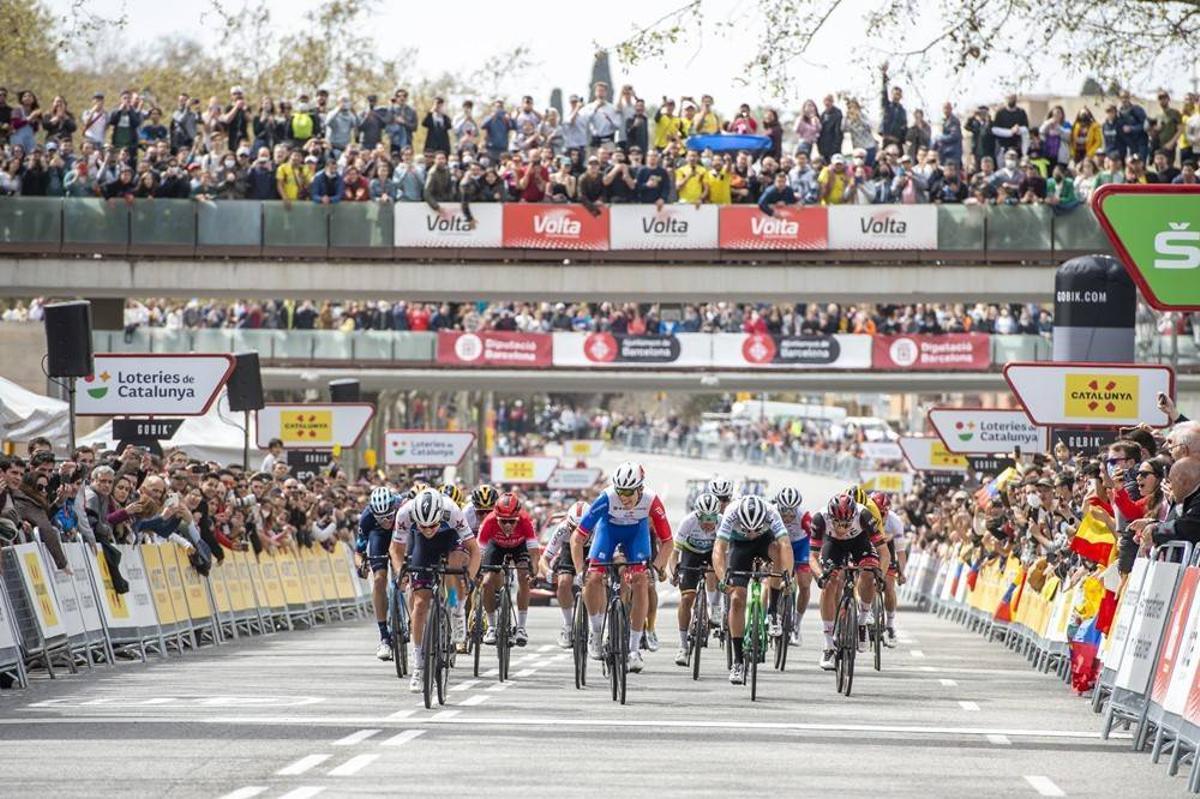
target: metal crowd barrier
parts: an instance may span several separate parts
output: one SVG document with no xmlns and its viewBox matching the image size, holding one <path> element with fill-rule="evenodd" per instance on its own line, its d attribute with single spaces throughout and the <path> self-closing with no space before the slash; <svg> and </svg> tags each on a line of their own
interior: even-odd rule
<svg viewBox="0 0 1200 799">
<path fill-rule="evenodd" d="M 849 482 L 862 482 L 859 473 L 860 460 L 849 454 L 809 449 L 797 446 L 786 446 L 760 442 L 722 441 L 702 440 L 692 434 L 681 437 L 646 428 L 624 428 L 614 435 L 612 444 L 630 451 L 680 456 L 688 458 L 750 464 L 793 469 L 845 479 Z"/>
<path fill-rule="evenodd" d="M 77 542 L 63 543 L 70 571 L 56 569 L 44 544 L 34 541 L 0 549 L 0 671 L 21 686 L 27 685 L 29 668 L 42 666 L 52 679 L 63 665 L 73 672 L 101 664 L 113 665 L 119 656 L 146 660 L 149 654 L 168 655 L 243 637 L 369 615 L 371 604 L 370 586 L 356 574 L 350 549 L 340 541 L 331 553 L 319 548 L 269 553 L 227 552 L 223 563 L 214 562 L 207 578 L 192 568 L 183 549 L 171 543 L 118 546 L 120 572 L 130 587 L 118 595 L 107 560 L 99 547 Z"/>
</svg>

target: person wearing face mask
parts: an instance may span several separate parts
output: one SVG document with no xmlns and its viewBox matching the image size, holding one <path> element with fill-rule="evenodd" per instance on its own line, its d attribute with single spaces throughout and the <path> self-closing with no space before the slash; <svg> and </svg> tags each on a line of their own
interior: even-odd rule
<svg viewBox="0 0 1200 799">
<path fill-rule="evenodd" d="M 1010 150 L 1003 154 L 1003 166 L 995 171 L 991 186 L 996 189 L 1002 186 L 1007 186 L 1012 191 L 1016 191 L 1023 177 L 1018 165 L 1019 161 L 1016 151 Z"/>
<path fill-rule="evenodd" d="M 997 155 L 1009 149 L 1014 149 L 1020 154 L 1025 154 L 1028 148 L 1029 126 L 1029 120 L 1026 110 L 1017 106 L 1017 94 L 1009 93 L 1006 98 L 1006 104 L 996 112 L 991 131 L 994 137 Z"/>
<path fill-rule="evenodd" d="M 344 95 L 339 98 L 339 103 L 336 109 L 327 113 L 324 118 L 325 130 L 333 151 L 333 158 L 338 158 L 350 144 L 352 136 L 359 124 L 359 119 L 350 106 L 350 98 Z"/>
</svg>

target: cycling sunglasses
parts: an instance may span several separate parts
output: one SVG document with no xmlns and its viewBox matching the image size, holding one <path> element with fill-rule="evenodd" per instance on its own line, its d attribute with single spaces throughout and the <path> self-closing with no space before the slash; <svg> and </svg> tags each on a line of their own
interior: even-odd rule
<svg viewBox="0 0 1200 799">
<path fill-rule="evenodd" d="M 698 520 L 702 522 L 717 522 L 720 518 L 720 514 L 698 514 Z"/>
<path fill-rule="evenodd" d="M 622 497 L 631 496 L 635 495 L 639 489 L 624 489 L 616 488 L 614 490 L 617 495 Z"/>
</svg>

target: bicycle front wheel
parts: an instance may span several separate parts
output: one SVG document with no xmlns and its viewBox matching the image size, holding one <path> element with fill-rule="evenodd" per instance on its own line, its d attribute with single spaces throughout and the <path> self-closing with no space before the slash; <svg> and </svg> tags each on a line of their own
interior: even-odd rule
<svg viewBox="0 0 1200 799">
<path fill-rule="evenodd" d="M 794 605 L 795 601 L 794 590 L 788 590 L 781 598 L 778 609 L 779 616 L 781 620 L 781 633 L 776 642 L 776 668 L 781 671 L 785 670 L 790 639 L 793 628 Z"/>
<path fill-rule="evenodd" d="M 700 674 L 701 651 L 706 642 L 708 631 L 707 602 L 702 593 L 702 589 L 698 589 L 693 603 L 692 614 L 691 633 L 689 643 L 689 653 L 691 661 L 693 679 L 698 681 Z"/>
<path fill-rule="evenodd" d="M 476 592 L 473 599 L 472 622 L 470 633 L 470 640 L 472 649 L 473 665 L 473 676 L 478 677 L 480 673 L 480 666 L 482 651 L 482 640 L 485 630 L 485 618 L 481 596 Z"/>
<path fill-rule="evenodd" d="M 872 606 L 873 620 L 871 631 L 873 639 L 874 670 L 881 671 L 881 660 L 884 636 L 884 619 L 885 613 L 883 600 L 881 595 L 878 591 Z"/>
<path fill-rule="evenodd" d="M 577 596 L 572 631 L 573 654 L 574 660 L 576 688 L 581 690 L 586 684 L 586 674 L 588 655 L 588 647 L 589 627 L 586 607 L 583 602 L 582 596 Z"/>
<path fill-rule="evenodd" d="M 432 708 L 435 687 L 435 675 L 437 664 L 436 652 L 438 643 L 438 616 L 436 602 L 429 610 L 423 638 L 424 647 L 423 670 L 423 698 L 426 709 Z"/>
<path fill-rule="evenodd" d="M 857 652 L 858 636 L 857 601 L 852 590 L 848 590 L 843 596 L 837 615 L 837 632 L 836 641 L 838 649 L 837 658 L 837 680 L 839 693 L 849 697 L 852 689 L 855 656 Z"/>
<path fill-rule="evenodd" d="M 403 654 L 406 648 L 402 639 L 400 627 L 401 623 L 399 607 L 400 600 L 400 593 L 393 585 L 388 608 L 388 623 L 390 634 L 392 656 L 397 678 L 403 678 L 405 673 L 405 665 L 402 660 Z"/>
<path fill-rule="evenodd" d="M 454 646 L 451 639 L 450 621 L 445 606 L 439 606 L 438 614 L 439 618 L 438 628 L 438 650 L 436 682 L 438 705 L 444 705 L 448 681 L 448 674 L 454 652 Z"/>
<path fill-rule="evenodd" d="M 499 613 L 497 619 L 498 624 L 497 639 L 497 650 L 499 661 L 499 680 L 503 682 L 508 679 L 511 650 L 510 644 L 512 621 L 511 616 L 512 610 L 509 592 L 506 585 L 501 592 Z"/>
</svg>

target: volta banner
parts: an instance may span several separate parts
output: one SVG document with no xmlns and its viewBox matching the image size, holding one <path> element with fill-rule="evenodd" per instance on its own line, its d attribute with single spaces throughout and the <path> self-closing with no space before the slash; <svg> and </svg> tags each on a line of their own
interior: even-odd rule
<svg viewBox="0 0 1200 799">
<path fill-rule="evenodd" d="M 985 369 L 991 364 L 989 336 L 971 333 L 934 335 L 924 334 L 873 337 L 873 367 L 877 369 L 894 370 L 925 370 L 940 371 Z"/>
<path fill-rule="evenodd" d="M 459 203 L 440 203 L 440 211 L 434 211 L 426 203 L 402 202 L 394 204 L 394 243 L 395 247 L 450 248 L 499 248 L 503 246 L 503 221 L 502 206 L 498 204 L 477 203 L 470 209 L 475 222 L 473 227 L 463 214 Z"/>
<path fill-rule="evenodd" d="M 893 441 L 866 441 L 859 443 L 864 457 L 871 460 L 883 461 L 902 460 L 903 454 L 898 444 Z"/>
<path fill-rule="evenodd" d="M 197 354 L 106 353 L 94 355 L 93 374 L 76 381 L 76 415 L 134 415 L 189 416 L 204 415 L 233 370 L 234 358 L 227 354 Z"/>
<path fill-rule="evenodd" d="M 1022 410 L 936 407 L 928 410 L 928 419 L 933 430 L 951 452 L 970 454 L 1006 454 L 1019 447 L 1025 452 L 1048 452 L 1048 428 L 1035 426 Z"/>
<path fill-rule="evenodd" d="M 1021 402 L 1030 420 L 1036 424 L 1066 427 L 1101 427 L 1132 426 L 1144 422 L 1155 427 L 1164 427 L 1170 422 L 1156 404 L 1159 393 L 1174 397 L 1174 372 L 1169 366 L 1144 364 L 1067 362 L 1013 362 L 1004 367 L 1004 376 L 1014 394 Z"/>
<path fill-rule="evenodd" d="M 506 483 L 541 484 L 547 482 L 559 467 L 559 459 L 551 456 L 520 456 L 518 457 L 495 457 L 491 459 L 491 479 L 493 483 Z"/>
<path fill-rule="evenodd" d="M 897 440 L 905 458 L 915 471 L 965 472 L 969 464 L 964 456 L 950 452 L 939 438 L 933 437 L 902 436 Z"/>
<path fill-rule="evenodd" d="M 572 462 L 600 456 L 604 450 L 604 441 L 599 439 L 574 439 L 564 441 L 562 445 L 562 460 Z"/>
<path fill-rule="evenodd" d="M 285 448 L 318 449 L 338 446 L 347 448 L 354 447 L 374 415 L 375 407 L 372 403 L 281 404 L 270 403 L 256 412 L 257 445 L 265 450 L 273 438 L 281 440 Z"/>
<path fill-rule="evenodd" d="M 666 204 L 660 209 L 653 205 L 614 205 L 609 208 L 610 230 L 610 247 L 614 250 L 667 250 L 716 249 L 719 245 L 718 206 L 708 205 L 695 206 L 690 204 Z"/>
<path fill-rule="evenodd" d="M 896 250 L 925 250 L 938 248 L 938 211 L 935 205 L 840 205 L 828 207 L 828 244 L 830 249 L 861 250 L 865 249 Z"/>
<path fill-rule="evenodd" d="M 709 366 L 712 360 L 711 335 L 698 333 L 670 335 L 618 335 L 606 332 L 587 333 L 577 332 L 557 332 L 553 334 L 553 365 L 558 366 L 581 367 L 634 367 Z"/>
<path fill-rule="evenodd" d="M 560 467 L 552 473 L 547 482 L 547 488 L 554 490 L 583 491 L 592 488 L 601 477 L 601 469 L 593 467 L 587 468 L 566 468 Z"/>
<path fill-rule="evenodd" d="M 553 345 L 549 334 L 499 331 L 482 331 L 475 333 L 448 331 L 438 331 L 436 363 L 446 365 L 496 367 L 543 367 L 551 365 Z"/>
<path fill-rule="evenodd" d="M 724 205 L 719 208 L 720 220 L 720 247 L 727 249 L 750 250 L 819 250 L 828 248 L 828 221 L 827 210 L 822 207 L 791 206 L 777 209 L 773 215 L 764 214 L 757 206 L 742 206 Z"/>
<path fill-rule="evenodd" d="M 754 367 L 834 369 L 869 369 L 871 365 L 871 336 L 851 335 L 772 336 L 767 334 L 712 333 L 712 365 L 717 367 L 736 368 Z"/>
<path fill-rule="evenodd" d="M 403 429 L 386 431 L 385 436 L 384 459 L 386 464 L 400 466 L 442 466 L 459 464 L 475 440 L 475 433 L 467 431 L 435 431 Z"/>
<path fill-rule="evenodd" d="M 513 248 L 582 250 L 609 250 L 609 212 L 607 207 L 601 208 L 599 215 L 594 216 L 580 205 L 506 203 L 501 206 L 503 210 L 503 246 Z"/>
</svg>

